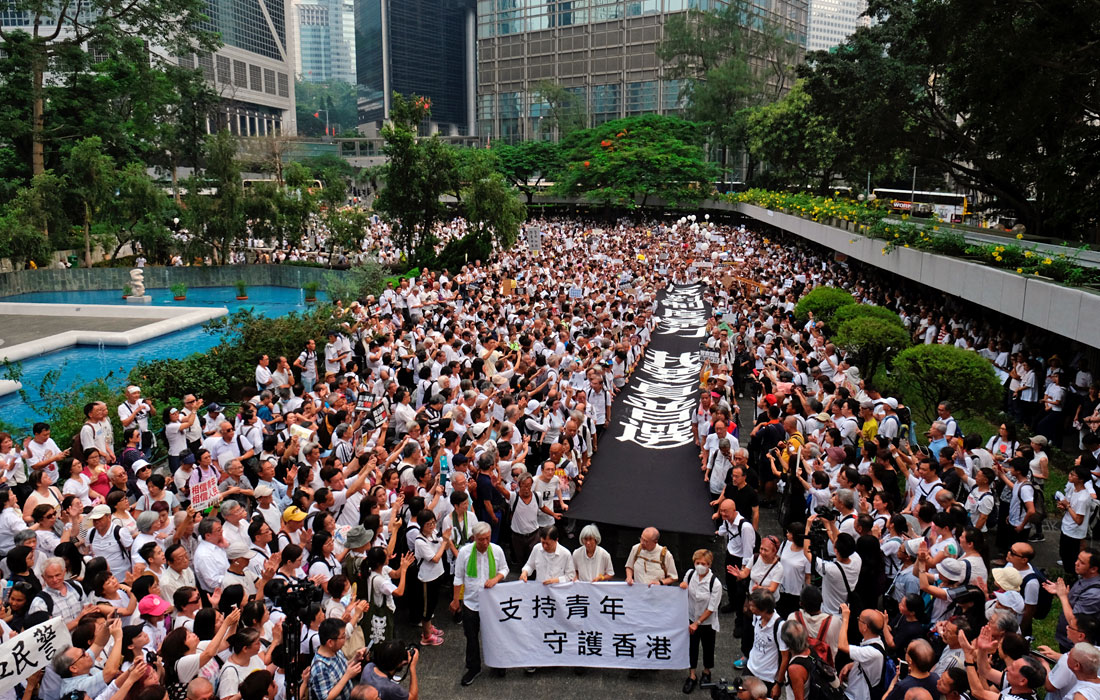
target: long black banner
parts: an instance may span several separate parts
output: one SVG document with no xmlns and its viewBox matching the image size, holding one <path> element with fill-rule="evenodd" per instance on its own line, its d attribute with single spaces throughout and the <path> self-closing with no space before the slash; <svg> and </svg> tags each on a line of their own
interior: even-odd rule
<svg viewBox="0 0 1100 700">
<path fill-rule="evenodd" d="M 698 448 L 692 443 L 691 416 L 697 404 L 699 375 L 702 365 L 699 355 L 699 344 L 705 337 L 705 325 L 709 312 L 701 285 L 673 286 L 660 298 L 658 310 L 659 325 L 640 365 L 612 408 L 612 421 L 601 442 L 582 492 L 574 498 L 568 515 L 575 518 L 630 527 L 654 526 L 663 531 L 706 535 L 714 532 L 707 488 L 699 468 Z"/>
</svg>

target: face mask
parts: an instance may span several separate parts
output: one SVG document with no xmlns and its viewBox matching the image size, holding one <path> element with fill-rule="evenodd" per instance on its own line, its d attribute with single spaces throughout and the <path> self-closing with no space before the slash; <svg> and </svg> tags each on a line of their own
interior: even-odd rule
<svg viewBox="0 0 1100 700">
<path fill-rule="evenodd" d="M 703 577 L 707 575 L 711 568 L 703 564 L 696 564 L 694 568 L 696 573 L 698 577 Z"/>
</svg>

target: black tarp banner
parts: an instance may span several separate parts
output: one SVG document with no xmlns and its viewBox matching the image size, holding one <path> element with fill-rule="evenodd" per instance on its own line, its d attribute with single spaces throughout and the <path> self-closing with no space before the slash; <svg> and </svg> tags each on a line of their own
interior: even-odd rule
<svg viewBox="0 0 1100 700">
<path fill-rule="evenodd" d="M 714 533 L 708 490 L 700 472 L 699 451 L 692 440 L 691 415 L 698 403 L 698 381 L 702 366 L 698 345 L 704 338 L 709 309 L 703 298 L 703 284 L 673 286 L 659 298 L 658 326 L 639 366 L 613 405 L 611 423 L 601 441 L 581 494 L 573 498 L 568 516 L 582 520 L 631 527 L 655 526 L 662 531 L 705 535 Z"/>
</svg>

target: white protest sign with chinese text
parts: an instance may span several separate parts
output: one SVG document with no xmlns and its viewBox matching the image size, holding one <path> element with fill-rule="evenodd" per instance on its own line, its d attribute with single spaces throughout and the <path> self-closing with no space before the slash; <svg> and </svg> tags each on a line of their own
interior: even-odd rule
<svg viewBox="0 0 1100 700">
<path fill-rule="evenodd" d="M 553 666 L 578 666 L 616 668 L 682 669 L 688 666 L 688 626 L 687 593 L 678 587 L 630 585 L 620 582 L 545 585 L 534 581 L 505 583 L 483 590 L 479 596 L 482 646 L 486 665 L 497 668 Z"/>
<path fill-rule="evenodd" d="M 0 645 L 0 693 L 7 692 L 50 663 L 59 649 L 71 645 L 71 638 L 64 620 L 59 617 L 55 617 L 50 620 L 28 629 Z"/>
<path fill-rule="evenodd" d="M 202 510 L 213 504 L 219 497 L 217 474 L 194 485 L 190 488 L 191 503 L 195 510 Z"/>
</svg>

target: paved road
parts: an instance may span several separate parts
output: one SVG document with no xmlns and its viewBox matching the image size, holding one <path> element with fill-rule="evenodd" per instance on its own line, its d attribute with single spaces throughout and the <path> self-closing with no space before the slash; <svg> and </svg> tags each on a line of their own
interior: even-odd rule
<svg viewBox="0 0 1100 700">
<path fill-rule="evenodd" d="M 0 336 L 7 347 L 51 336 L 68 331 L 106 331 L 117 332 L 130 330 L 163 320 L 159 318 L 113 318 L 82 316 L 50 316 L 40 315 L 36 316 L 15 314 L 0 314 Z"/>
</svg>

